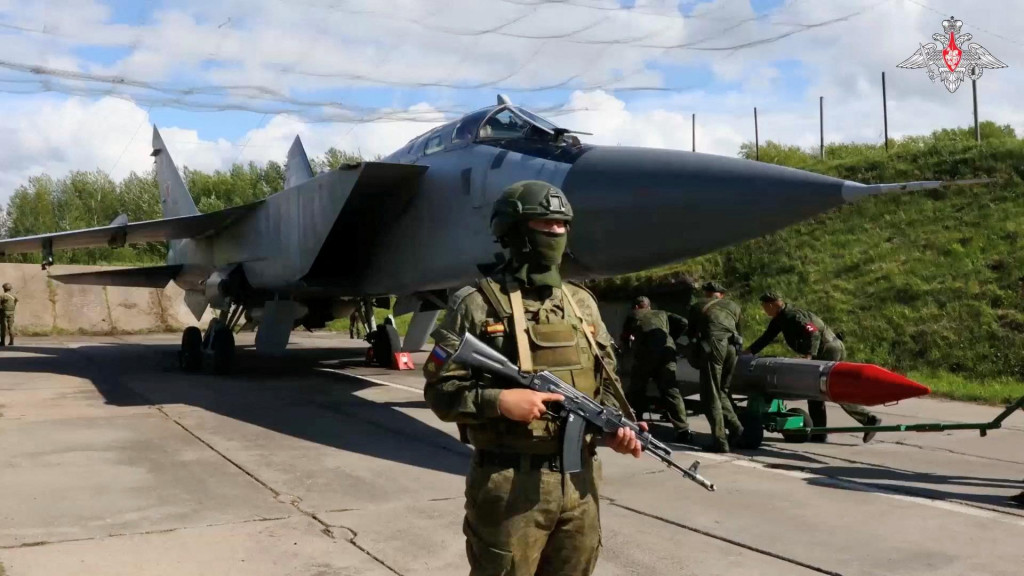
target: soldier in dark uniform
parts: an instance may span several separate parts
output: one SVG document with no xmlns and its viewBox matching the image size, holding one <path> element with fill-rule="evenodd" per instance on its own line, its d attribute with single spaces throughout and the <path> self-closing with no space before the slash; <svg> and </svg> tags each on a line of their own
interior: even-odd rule
<svg viewBox="0 0 1024 576">
<path fill-rule="evenodd" d="M 688 335 L 693 345 L 693 356 L 695 365 L 700 371 L 701 397 L 712 432 L 713 442 L 707 449 L 714 452 L 730 452 L 730 444 L 735 445 L 743 433 L 743 428 L 734 410 L 728 392 L 728 385 L 737 360 L 737 348 L 742 342 L 740 333 L 741 307 L 733 301 L 723 298 L 725 288 L 717 282 L 707 282 L 702 287 L 705 296 L 691 305 L 688 320 Z"/>
<path fill-rule="evenodd" d="M 527 372 L 547 369 L 600 403 L 621 409 L 627 417 L 633 417 L 616 379 L 612 339 L 602 322 L 595 297 L 579 284 L 562 281 L 559 269 L 573 212 L 562 191 L 544 182 L 526 181 L 511 185 L 493 205 L 491 231 L 509 253 L 509 259 L 476 283 L 458 290 L 450 299 L 443 324 L 433 334 L 436 344 L 424 366 L 426 403 L 442 421 L 458 423 L 462 437 L 475 448 L 466 483 L 464 528 L 471 576 L 591 575 L 601 547 L 599 496 L 601 469 L 595 446 L 601 438 L 586 436 L 583 470 L 569 475 L 562 470 L 560 454 L 563 421 L 548 414 L 545 403 L 564 399 L 560 395 L 533 391 L 448 361 L 463 333 L 475 334 Z M 623 429 L 604 439 L 614 451 L 640 457 L 641 447 L 633 432 Z"/>
<path fill-rule="evenodd" d="M 633 350 L 633 362 L 627 400 L 639 417 L 647 410 L 647 382 L 654 378 L 669 419 L 676 431 L 676 442 L 690 443 L 693 438 L 687 419 L 682 390 L 676 376 L 676 353 L 675 341 L 686 328 L 686 320 L 678 315 L 651 308 L 650 301 L 646 296 L 639 296 L 634 301 L 633 307 L 624 324 L 620 339 L 624 347 Z"/>
<path fill-rule="evenodd" d="M 820 318 L 811 312 L 788 305 L 777 292 L 768 292 L 760 296 L 762 307 L 766 314 L 772 318 L 766 330 L 744 353 L 756 354 L 769 345 L 781 332 L 788 346 L 804 358 L 827 361 L 844 361 L 846 354 L 844 344 Z M 840 404 L 845 412 L 864 426 L 877 426 L 883 421 L 862 406 L 851 404 Z M 823 401 L 808 401 L 808 411 L 814 427 L 827 427 L 826 409 Z M 810 441 L 821 442 L 827 441 L 827 435 L 819 434 L 810 436 Z M 875 432 L 865 432 L 863 442 L 867 443 L 875 436 Z"/>
</svg>

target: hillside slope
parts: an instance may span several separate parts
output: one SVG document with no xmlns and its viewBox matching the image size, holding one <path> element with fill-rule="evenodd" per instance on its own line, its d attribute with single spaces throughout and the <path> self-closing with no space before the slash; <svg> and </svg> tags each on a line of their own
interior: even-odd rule
<svg viewBox="0 0 1024 576">
<path fill-rule="evenodd" d="M 630 297 L 639 293 L 662 294 L 664 299 L 679 291 L 679 278 L 720 279 L 745 306 L 745 338 L 752 342 L 768 322 L 755 297 L 767 288 L 782 292 L 788 301 L 813 310 L 846 335 L 850 359 L 875 363 L 923 378 L 940 392 L 959 397 L 1001 401 L 1024 392 L 1024 303 L 1018 293 L 1017 278 L 1024 274 L 1022 239 L 1024 235 L 1024 143 L 1010 128 L 983 124 L 982 146 L 975 143 L 972 129 L 944 130 L 925 137 L 913 137 L 890 143 L 888 156 L 881 146 L 837 145 L 826 147 L 826 161 L 796 148 L 769 143 L 761 147 L 760 160 L 867 183 L 993 177 L 996 183 L 876 198 L 849 206 L 785 230 L 670 267 L 594 282 L 590 285 L 602 298 Z M 767 353 L 788 353 L 777 344 Z M 753 157 L 752 146 L 744 146 L 743 155 Z"/>
</svg>

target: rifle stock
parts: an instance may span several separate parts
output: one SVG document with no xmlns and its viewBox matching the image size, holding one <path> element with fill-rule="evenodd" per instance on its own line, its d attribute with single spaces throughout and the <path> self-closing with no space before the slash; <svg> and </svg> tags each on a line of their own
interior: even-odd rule
<svg viewBox="0 0 1024 576">
<path fill-rule="evenodd" d="M 697 473 L 700 462 L 696 461 L 687 469 L 672 461 L 670 449 L 636 424 L 626 418 L 615 408 L 602 406 L 548 371 L 529 374 L 521 372 L 517 366 L 502 355 L 472 335 L 467 333 L 463 337 L 450 361 L 477 369 L 510 380 L 535 391 L 556 393 L 563 396 L 563 416 L 567 419 L 562 451 L 564 472 L 578 472 L 582 466 L 581 456 L 585 422 L 607 433 L 614 433 L 623 427 L 633 430 L 644 451 L 708 490 L 715 491 L 715 485 Z"/>
</svg>

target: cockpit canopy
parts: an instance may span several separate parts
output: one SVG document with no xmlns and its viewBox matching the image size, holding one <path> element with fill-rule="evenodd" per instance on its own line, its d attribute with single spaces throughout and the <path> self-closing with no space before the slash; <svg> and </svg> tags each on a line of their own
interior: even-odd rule
<svg viewBox="0 0 1024 576">
<path fill-rule="evenodd" d="M 517 107 L 507 102 L 478 110 L 456 121 L 443 125 L 412 141 L 406 149 L 406 153 L 417 157 L 473 143 L 485 144 L 529 153 L 524 147 L 531 149 L 539 147 L 548 149 L 547 157 L 556 151 L 550 148 L 580 147 L 579 139 L 566 135 L 566 131 L 547 120 L 527 110 Z"/>
</svg>

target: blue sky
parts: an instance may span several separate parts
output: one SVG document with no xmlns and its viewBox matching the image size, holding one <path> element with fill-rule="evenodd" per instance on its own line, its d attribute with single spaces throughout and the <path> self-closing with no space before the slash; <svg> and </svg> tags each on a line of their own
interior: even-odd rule
<svg viewBox="0 0 1024 576">
<path fill-rule="evenodd" d="M 922 71 L 895 68 L 937 30 L 946 11 L 953 10 L 977 40 L 1011 68 L 988 71 L 979 83 L 983 117 L 1024 129 L 1024 115 L 1017 104 L 1021 78 L 1016 67 L 1024 53 L 1011 31 L 1024 25 L 1024 16 L 1011 0 L 992 0 L 981 7 L 945 0 L 651 0 L 532 0 L 420 0 L 412 13 L 386 0 L 55 0 L 35 3 L 0 0 L 0 77 L 0 102 L 9 112 L 0 121 L 0 202 L 32 174 L 108 169 L 117 177 L 149 167 L 149 125 L 158 125 L 179 164 L 214 170 L 238 161 L 280 160 L 297 133 L 313 156 L 332 146 L 372 154 L 387 153 L 453 115 L 493 104 L 499 91 L 528 108 L 557 110 L 547 114 L 554 122 L 592 133 L 591 142 L 690 149 L 691 114 L 697 113 L 699 151 L 730 155 L 753 136 L 752 107 L 758 106 L 762 138 L 810 147 L 817 144 L 817 97 L 826 96 L 828 140 L 879 142 L 881 135 L 879 71 L 886 70 L 889 87 L 890 135 L 913 134 L 970 122 L 970 90 L 950 94 Z M 69 79 L 67 73 L 125 78 L 114 83 Z M 46 67 L 48 74 L 27 73 L 16 66 Z M 466 87 L 499 80 L 498 86 Z"/>
</svg>

